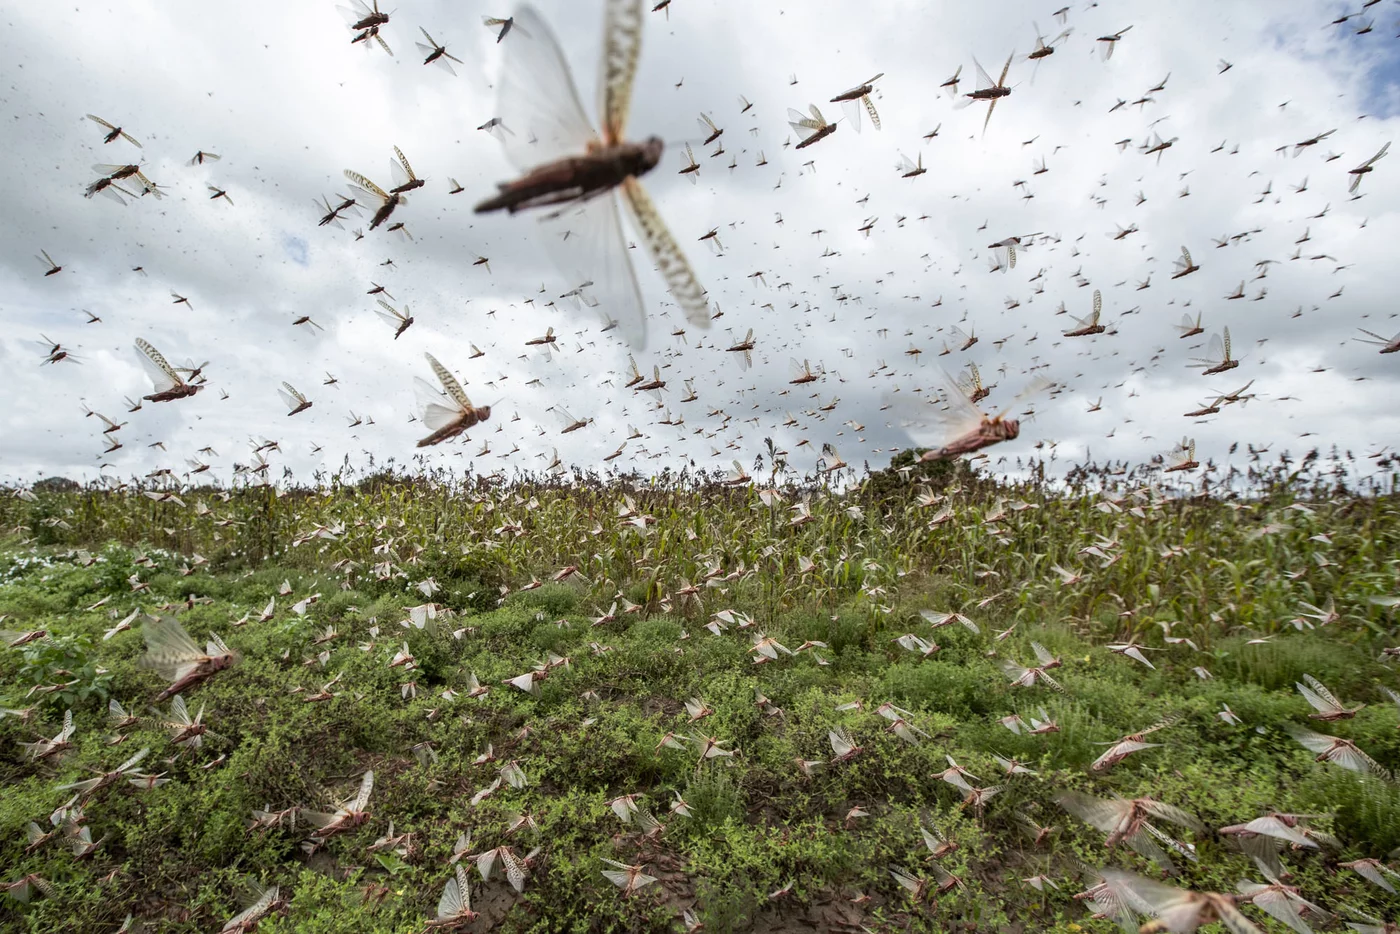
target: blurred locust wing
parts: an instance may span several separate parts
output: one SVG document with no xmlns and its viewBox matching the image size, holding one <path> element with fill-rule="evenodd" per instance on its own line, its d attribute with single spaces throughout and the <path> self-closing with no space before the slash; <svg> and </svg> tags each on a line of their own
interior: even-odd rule
<svg viewBox="0 0 1400 934">
<path fill-rule="evenodd" d="M 140 661 L 141 667 L 154 670 L 162 677 L 172 681 L 179 680 L 193 671 L 207 656 L 174 617 L 157 617 L 148 619 L 141 625 L 148 652 Z"/>
<path fill-rule="evenodd" d="M 943 373 L 945 385 L 945 400 L 928 393 L 914 395 L 903 393 L 887 398 L 896 414 L 898 426 L 904 429 L 916 443 L 923 447 L 941 449 L 955 439 L 976 431 L 986 416 L 968 397 L 950 374 Z"/>
<path fill-rule="evenodd" d="M 644 188 L 635 178 L 628 178 L 622 185 L 625 201 L 630 209 L 633 222 L 642 235 L 670 290 L 691 325 L 702 328 L 708 327 L 710 316 L 708 300 L 704 289 Z"/>
</svg>

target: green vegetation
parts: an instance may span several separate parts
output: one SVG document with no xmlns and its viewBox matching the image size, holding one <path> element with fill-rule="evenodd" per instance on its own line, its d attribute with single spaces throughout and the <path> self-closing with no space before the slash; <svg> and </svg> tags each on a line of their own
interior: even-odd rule
<svg viewBox="0 0 1400 934">
<path fill-rule="evenodd" d="M 1068 486 L 996 484 L 963 468 L 931 470 L 908 459 L 844 491 L 815 485 L 733 486 L 686 474 L 653 481 L 465 483 L 380 473 L 370 482 L 279 492 L 267 487 L 49 491 L 0 499 L 0 629 L 48 635 L 0 652 L 0 706 L 29 715 L 0 717 L 0 884 L 34 872 L 54 886 L 24 904 L 0 894 L 0 929 L 39 932 L 114 931 L 129 912 L 153 932 L 215 931 L 247 904 L 249 882 L 279 886 L 288 906 L 261 921 L 260 932 L 419 932 L 433 915 L 459 834 L 470 834 L 472 854 L 503 845 L 521 857 L 538 847 L 522 893 L 471 871 L 476 931 L 680 931 L 685 908 L 711 932 L 845 930 L 1113 931 L 1070 896 L 1087 886 L 1081 866 L 1117 866 L 1156 876 L 1154 865 L 1061 809 L 1053 795 L 1073 789 L 1104 798 L 1150 795 L 1199 817 L 1208 831 L 1158 827 L 1195 846 L 1196 862 L 1176 857 L 1178 886 L 1226 892 L 1261 873 L 1218 829 L 1276 810 L 1324 815 L 1311 824 L 1341 840 L 1341 849 L 1282 854 L 1303 895 L 1337 912 L 1346 904 L 1394 919 L 1396 899 L 1337 863 L 1400 848 L 1400 786 L 1318 761 L 1282 729 L 1289 722 L 1350 739 L 1385 768 L 1400 769 L 1400 711 L 1379 688 L 1400 688 L 1393 658 L 1400 574 L 1400 502 L 1391 489 L 1349 490 L 1342 462 L 1257 468 L 1209 497 L 1167 492 L 1128 476 L 1076 473 Z M 199 645 L 213 632 L 241 658 L 182 696 L 210 729 L 198 751 L 174 745 L 151 701 L 169 682 L 144 666 L 143 616 L 118 626 L 133 611 L 176 617 Z M 57 786 L 110 770 L 147 745 L 143 771 L 168 780 L 147 790 L 122 781 L 92 797 L 83 819 L 99 849 L 78 860 L 62 835 L 26 853 L 26 831 L 69 799 Z M 306 820 L 250 831 L 254 810 L 335 810 L 369 769 L 376 773 L 367 822 L 305 853 Z M 920 824 L 959 844 L 939 865 L 962 885 L 915 903 L 888 867 L 934 881 Z M 1360 713 L 1336 723 L 1317 723 L 1293 683 L 1310 674 Z M 1034 641 L 1064 662 L 1051 673 L 1064 690 L 1011 686 L 1001 661 L 1035 664 Z M 1109 743 L 1171 715 L 1181 718 L 1109 772 L 1088 769 Z M 979 813 L 942 774 L 950 756 L 983 786 L 1005 785 Z M 603 877 L 604 857 L 644 867 L 658 881 L 627 897 Z M 38 761 L 19 745 L 57 734 L 69 709 L 77 729 L 61 762 Z M 629 793 L 665 827 L 651 838 L 619 819 L 607 802 Z M 897 737 L 876 708 L 888 702 L 909 711 L 916 744 Z M 1042 706 L 1059 732 L 1014 734 L 1001 719 L 1039 717 Z M 143 718 L 113 747 L 108 700 Z M 827 732 L 843 727 L 864 752 L 835 764 Z M 980 629 L 932 625 L 922 612 L 966 614 Z M 526 776 L 473 804 L 513 761 Z M 1146 646 L 1151 669 L 1104 646 L 1131 642 Z M 895 641 L 908 633 L 941 646 L 926 658 Z M 503 681 L 542 671 L 533 695 Z M 1022 817 L 1057 829 L 1037 846 Z M 1007 778 L 994 753 L 1036 771 Z M 706 737 L 734 754 L 700 761 Z M 1244 909 L 1264 930 L 1285 930 L 1252 906 Z M 755 643 L 766 636 L 784 646 L 768 661 Z M 1061 887 L 1038 891 L 1025 881 L 1043 874 Z M 713 712 L 688 724 L 691 697 Z M 490 692 L 469 698 L 472 675 Z M 521 814 L 536 825 L 508 832 Z"/>
</svg>

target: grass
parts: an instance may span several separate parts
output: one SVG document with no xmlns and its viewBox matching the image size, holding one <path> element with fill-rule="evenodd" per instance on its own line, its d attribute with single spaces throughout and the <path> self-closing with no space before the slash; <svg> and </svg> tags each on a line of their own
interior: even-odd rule
<svg viewBox="0 0 1400 934">
<path fill-rule="evenodd" d="M 1351 739 L 1387 768 L 1400 768 L 1399 712 L 1377 688 L 1400 683 L 1379 652 L 1397 642 L 1392 597 L 1400 586 L 1400 508 L 1391 488 L 1348 489 L 1342 459 L 1248 468 L 1212 496 L 1185 495 L 1109 474 L 1074 476 L 1069 486 L 1000 482 L 940 467 L 878 473 L 839 489 L 788 478 L 768 490 L 724 487 L 705 477 L 462 484 L 389 474 L 307 490 L 185 488 L 164 502 L 135 489 L 56 492 L 0 499 L 0 612 L 9 631 L 47 630 L 48 638 L 0 651 L 0 706 L 33 712 L 0 719 L 0 883 L 34 872 L 54 885 L 53 896 L 0 900 L 0 929 L 40 932 L 115 930 L 129 912 L 152 931 L 214 931 L 245 906 L 250 881 L 278 886 L 289 904 L 260 923 L 261 932 L 420 931 L 433 914 L 458 834 L 470 834 L 473 852 L 509 844 L 519 856 L 539 847 L 523 894 L 472 873 L 476 931 L 678 931 L 687 908 L 710 930 L 1112 930 L 1076 901 L 1083 863 L 1155 874 L 1153 866 L 1058 808 L 1051 796 L 1069 788 L 1103 797 L 1153 795 L 1218 828 L 1276 810 L 1315 813 L 1344 849 L 1284 855 L 1302 894 L 1336 911 L 1346 904 L 1394 918 L 1395 900 L 1337 863 L 1400 848 L 1400 788 L 1314 759 L 1280 728 L 1292 722 Z M 150 701 L 167 682 L 142 666 L 142 621 L 105 639 L 104 632 L 134 610 L 177 616 L 197 642 L 218 633 L 242 658 L 184 696 L 212 731 L 199 752 L 173 746 Z M 68 799 L 56 786 L 114 766 L 145 745 L 153 750 L 142 767 L 169 780 L 147 791 L 120 784 L 88 804 L 84 821 L 102 847 L 78 861 L 61 838 L 27 854 L 25 831 Z M 366 824 L 306 855 L 307 825 L 248 832 L 254 809 L 331 808 L 369 768 L 377 775 Z M 1183 832 L 1199 858 L 1177 861 L 1177 885 L 1223 892 L 1261 874 L 1219 835 Z M 920 823 L 960 844 L 941 864 L 963 884 L 938 898 L 913 903 L 887 867 L 929 874 Z M 1309 673 L 1347 702 L 1368 704 L 1353 720 L 1317 725 L 1292 684 Z M 1033 659 L 1032 640 L 1064 659 L 1054 675 L 1065 691 L 1011 687 L 998 662 Z M 1110 742 L 1170 714 L 1182 718 L 1106 775 L 1087 768 Z M 939 774 L 949 757 L 1000 791 L 979 816 Z M 18 744 L 56 734 L 68 709 L 77 727 L 70 756 L 54 767 L 32 761 Z M 603 857 L 643 865 L 658 881 L 628 898 L 602 877 Z M 631 793 L 666 825 L 655 839 L 620 821 L 606 802 Z M 806 776 L 795 760 L 830 760 L 829 730 L 844 726 L 864 753 Z M 1047 735 L 1013 735 L 998 720 L 1045 709 L 1061 728 Z M 893 736 L 876 706 L 904 707 L 927 738 L 913 745 Z M 699 762 L 699 748 L 660 745 L 668 732 L 715 738 L 735 755 Z M 811 640 L 823 646 L 756 665 L 759 632 L 794 650 Z M 145 718 L 112 747 L 108 699 Z M 931 627 L 918 611 L 963 611 L 982 631 Z M 528 779 L 471 804 L 513 759 Z M 534 696 L 502 683 L 556 658 Z M 1103 647 L 1132 639 L 1151 647 L 1152 670 Z M 407 609 L 432 600 L 451 612 L 418 629 Z M 893 641 L 909 632 L 942 646 L 926 660 Z M 391 825 L 412 839 L 400 852 L 369 850 Z M 1038 848 L 1023 831 L 1022 814 L 1057 830 Z M 1004 779 L 993 754 L 1014 758 L 1039 773 Z M 714 712 L 690 726 L 683 702 L 695 696 Z M 1332 602 L 1338 617 L 1324 625 L 1302 614 Z M 1023 881 L 1041 873 L 1062 886 L 1043 895 Z M 723 609 L 754 619 L 711 632 Z M 389 667 L 406 643 L 416 667 Z M 521 813 L 540 828 L 506 835 Z M 336 676 L 332 700 L 305 702 Z M 473 673 L 490 692 L 466 698 Z M 1084 575 L 1065 585 L 1053 564 Z M 679 795 L 691 816 L 667 813 Z M 1283 929 L 1251 907 L 1261 928 Z M 1226 703 L 1244 723 L 1218 719 Z"/>
</svg>

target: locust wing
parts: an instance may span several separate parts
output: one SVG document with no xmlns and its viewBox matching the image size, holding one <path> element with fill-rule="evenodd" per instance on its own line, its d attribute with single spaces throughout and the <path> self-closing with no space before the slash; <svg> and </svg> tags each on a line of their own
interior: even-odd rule
<svg viewBox="0 0 1400 934">
<path fill-rule="evenodd" d="M 409 184 L 417 179 L 408 160 L 399 147 L 393 146 L 396 158 L 390 160 L 391 177 L 395 188 Z"/>
<path fill-rule="evenodd" d="M 375 183 L 359 173 L 346 169 L 343 174 L 352 184 L 352 188 L 358 191 L 366 201 L 372 203 L 377 202 L 381 204 L 390 200 L 391 196 Z"/>
<path fill-rule="evenodd" d="M 429 353 L 424 354 L 434 372 L 447 394 L 463 408 L 471 408 L 471 402 L 457 379 Z"/>
<path fill-rule="evenodd" d="M 829 125 L 814 103 L 810 106 L 811 116 L 805 115 L 799 111 L 789 108 L 788 114 L 790 127 L 797 132 L 804 142 L 816 133 Z"/>
<path fill-rule="evenodd" d="M 569 412 L 556 404 L 553 408 L 560 423 L 562 429 L 567 429 L 576 424 L 578 420 L 573 417 Z M 527 686 L 523 687 L 524 690 L 532 690 L 534 683 L 534 673 L 530 672 L 525 675 L 512 679 L 510 683 L 525 681 L 528 679 Z M 516 684 L 517 688 L 523 685 Z"/>
<path fill-rule="evenodd" d="M 1295 683 L 1295 687 L 1298 691 L 1315 709 L 1324 713 L 1330 713 L 1345 710 L 1344 706 L 1324 685 L 1311 675 L 1303 674 L 1305 683 Z"/>
<path fill-rule="evenodd" d="M 645 306 L 629 255 L 616 200 L 609 192 L 580 204 L 543 216 L 548 251 L 567 282 L 593 280 L 592 294 L 599 315 L 616 319 L 630 346 L 639 350 L 646 346 L 647 331 Z"/>
<path fill-rule="evenodd" d="M 177 695 L 172 699 L 171 708 L 171 714 L 172 720 L 167 721 L 168 725 L 179 727 L 185 727 L 193 724 L 188 711 L 186 703 L 181 695 Z"/>
<path fill-rule="evenodd" d="M 1374 772 L 1385 775 L 1386 771 L 1368 755 L 1353 746 L 1338 746 L 1336 738 L 1292 724 L 1285 724 L 1283 728 L 1286 732 L 1307 749 L 1321 756 L 1326 755 L 1329 760 L 1347 769 L 1361 773 Z"/>
<path fill-rule="evenodd" d="M 179 377 L 163 355 L 144 339 L 136 338 L 135 345 L 140 352 L 139 358 L 148 375 L 152 380 L 157 393 L 170 390 L 184 382 Z"/>
<path fill-rule="evenodd" d="M 362 812 L 366 809 L 370 795 L 372 791 L 375 777 L 372 769 L 365 773 L 353 802 L 349 809 L 356 813 Z"/>
<path fill-rule="evenodd" d="M 375 309 L 375 314 L 392 327 L 396 328 L 406 320 L 406 316 L 390 305 L 381 299 L 377 301 L 383 310 Z"/>
<path fill-rule="evenodd" d="M 506 877 L 511 886 L 518 892 L 522 894 L 527 876 L 527 870 L 523 862 L 509 849 L 505 849 L 501 855 Z"/>
<path fill-rule="evenodd" d="M 499 852 L 499 848 L 483 852 L 476 859 L 476 866 L 484 881 L 489 881 L 494 871 L 495 862 Z"/>
<path fill-rule="evenodd" d="M 362 0 L 350 0 L 351 7 L 337 6 L 337 9 L 349 28 L 354 29 L 359 28 L 355 25 L 372 16 L 374 11 Z"/>
<path fill-rule="evenodd" d="M 1131 907 L 1140 913 L 1155 916 L 1156 920 L 1145 926 L 1155 930 L 1165 930 L 1177 934 L 1190 934 L 1196 930 L 1202 919 L 1200 896 L 1159 882 L 1119 870 L 1105 869 L 1101 875 L 1125 895 Z M 1232 934 L 1260 934 L 1260 930 L 1242 914 L 1228 899 L 1218 899 L 1212 903 L 1220 915 L 1219 922 Z"/>
<path fill-rule="evenodd" d="M 836 756 L 841 757 L 851 754 L 856 748 L 855 744 L 843 727 L 828 731 L 828 740 Z"/>
<path fill-rule="evenodd" d="M 1174 271 L 1174 275 L 1185 275 L 1193 264 L 1189 252 L 1185 246 L 1181 247 L 1182 256 L 1175 261 Z"/>
<path fill-rule="evenodd" d="M 1037 376 L 1019 393 L 1008 402 L 1005 408 L 996 414 L 996 418 L 1001 418 L 1010 413 L 1013 408 L 1024 404 L 1039 395 L 1052 389 L 1056 384 L 1052 381 L 1044 377 Z"/>
<path fill-rule="evenodd" d="M 977 74 L 978 82 L 978 90 L 984 90 L 992 88 L 995 84 L 976 58 L 974 56 L 974 63 Z"/>
<path fill-rule="evenodd" d="M 980 63 L 974 56 L 974 64 L 977 75 L 977 85 L 976 90 L 981 91 L 989 89 L 995 84 Z M 968 94 L 963 94 L 954 101 L 954 109 L 961 109 L 971 106 L 977 99 Z M 956 84 L 953 89 L 950 93 L 955 93 Z"/>
<path fill-rule="evenodd" d="M 621 186 L 625 202 L 630 209 L 632 220 L 641 233 L 650 253 L 657 264 L 671 292 L 691 325 L 700 328 L 708 328 L 710 320 L 709 305 L 705 290 L 698 280 L 683 252 L 675 240 L 645 189 L 637 179 L 628 177 Z"/>
<path fill-rule="evenodd" d="M 862 103 L 866 99 L 862 97 L 844 101 L 841 102 L 842 109 L 850 126 L 856 133 L 860 133 L 861 117 L 863 108 Z"/>
<path fill-rule="evenodd" d="M 142 629 L 148 653 L 140 659 L 139 666 L 157 671 L 166 680 L 175 681 L 192 672 L 197 665 L 208 657 L 199 647 L 175 618 L 167 616 L 148 618 L 143 624 Z"/>
<path fill-rule="evenodd" d="M 551 29 L 534 9 L 527 6 L 515 13 L 516 28 L 512 43 L 505 48 L 498 97 L 498 113 L 516 129 L 515 134 L 500 134 L 507 159 L 518 169 L 524 171 L 561 158 L 582 154 L 599 139 L 586 115 L 566 60 Z"/>
<path fill-rule="evenodd" d="M 938 401 L 925 394 L 916 395 L 904 393 L 886 395 L 886 401 L 895 413 L 898 426 L 904 429 L 921 447 L 941 448 L 951 441 L 977 429 L 986 416 L 969 398 L 951 374 L 943 370 L 943 401 Z"/>
<path fill-rule="evenodd" d="M 146 758 L 150 751 L 150 747 L 144 747 L 119 766 L 115 771 L 125 773 L 130 771 Z"/>
<path fill-rule="evenodd" d="M 1237 887 L 1240 893 L 1258 908 L 1281 922 L 1300 934 L 1312 934 L 1312 930 L 1303 919 L 1287 894 L 1270 886 L 1248 881 L 1241 881 Z"/>
<path fill-rule="evenodd" d="M 221 930 L 221 934 L 225 932 L 237 932 L 248 930 L 250 922 L 254 924 L 266 914 L 272 904 L 278 898 L 279 890 L 277 886 L 273 886 L 264 890 L 248 907 L 228 921 Z"/>
<path fill-rule="evenodd" d="M 437 906 L 437 920 L 449 920 L 458 918 L 471 911 L 469 879 L 460 862 L 455 867 L 455 874 L 446 884 Z"/>
<path fill-rule="evenodd" d="M 603 870 L 602 872 L 605 877 L 619 887 L 625 889 L 630 885 L 632 877 L 628 871 L 618 870 Z"/>
<path fill-rule="evenodd" d="M 863 109 L 867 114 L 873 127 L 877 130 L 881 129 L 880 119 L 869 92 L 859 97 L 841 101 L 842 107 L 848 121 L 856 133 L 860 133 L 861 125 L 861 113 Z M 857 88 L 873 85 L 884 73 L 880 73 L 857 86 Z"/>
<path fill-rule="evenodd" d="M 297 390 L 288 383 L 284 382 L 283 387 L 277 390 L 279 396 L 287 407 L 294 410 L 302 403 L 306 401 L 304 396 Z"/>
<path fill-rule="evenodd" d="M 1212 361 L 1213 365 L 1223 362 L 1228 358 L 1228 351 L 1220 334 L 1214 334 L 1212 337 L 1208 346 L 1208 358 Z"/>
<path fill-rule="evenodd" d="M 605 142 L 611 143 L 622 142 L 629 111 L 633 85 L 640 53 L 644 9 L 641 0 L 609 0 L 605 16 L 602 68 L 599 83 L 599 110 Z"/>
</svg>

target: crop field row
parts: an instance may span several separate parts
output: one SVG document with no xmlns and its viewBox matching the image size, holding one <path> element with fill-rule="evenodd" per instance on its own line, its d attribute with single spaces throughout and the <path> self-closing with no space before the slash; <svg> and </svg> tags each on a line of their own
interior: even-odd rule
<svg viewBox="0 0 1400 934">
<path fill-rule="evenodd" d="M 1079 476 L 1072 485 L 994 483 L 964 468 L 930 464 L 874 474 L 845 491 L 781 483 L 516 481 L 502 486 L 384 475 L 323 489 L 147 487 L 31 492 L 0 499 L 0 708 L 0 928 L 38 932 L 173 931 L 418 932 L 439 921 L 470 931 L 1060 931 L 1137 929 L 1176 891 L 1234 893 L 1245 919 L 1265 931 L 1396 920 L 1393 861 L 1400 839 L 1399 508 L 1389 489 L 1349 489 L 1335 462 L 1255 470 L 1215 496 L 1188 495 L 1130 476 Z"/>
</svg>

